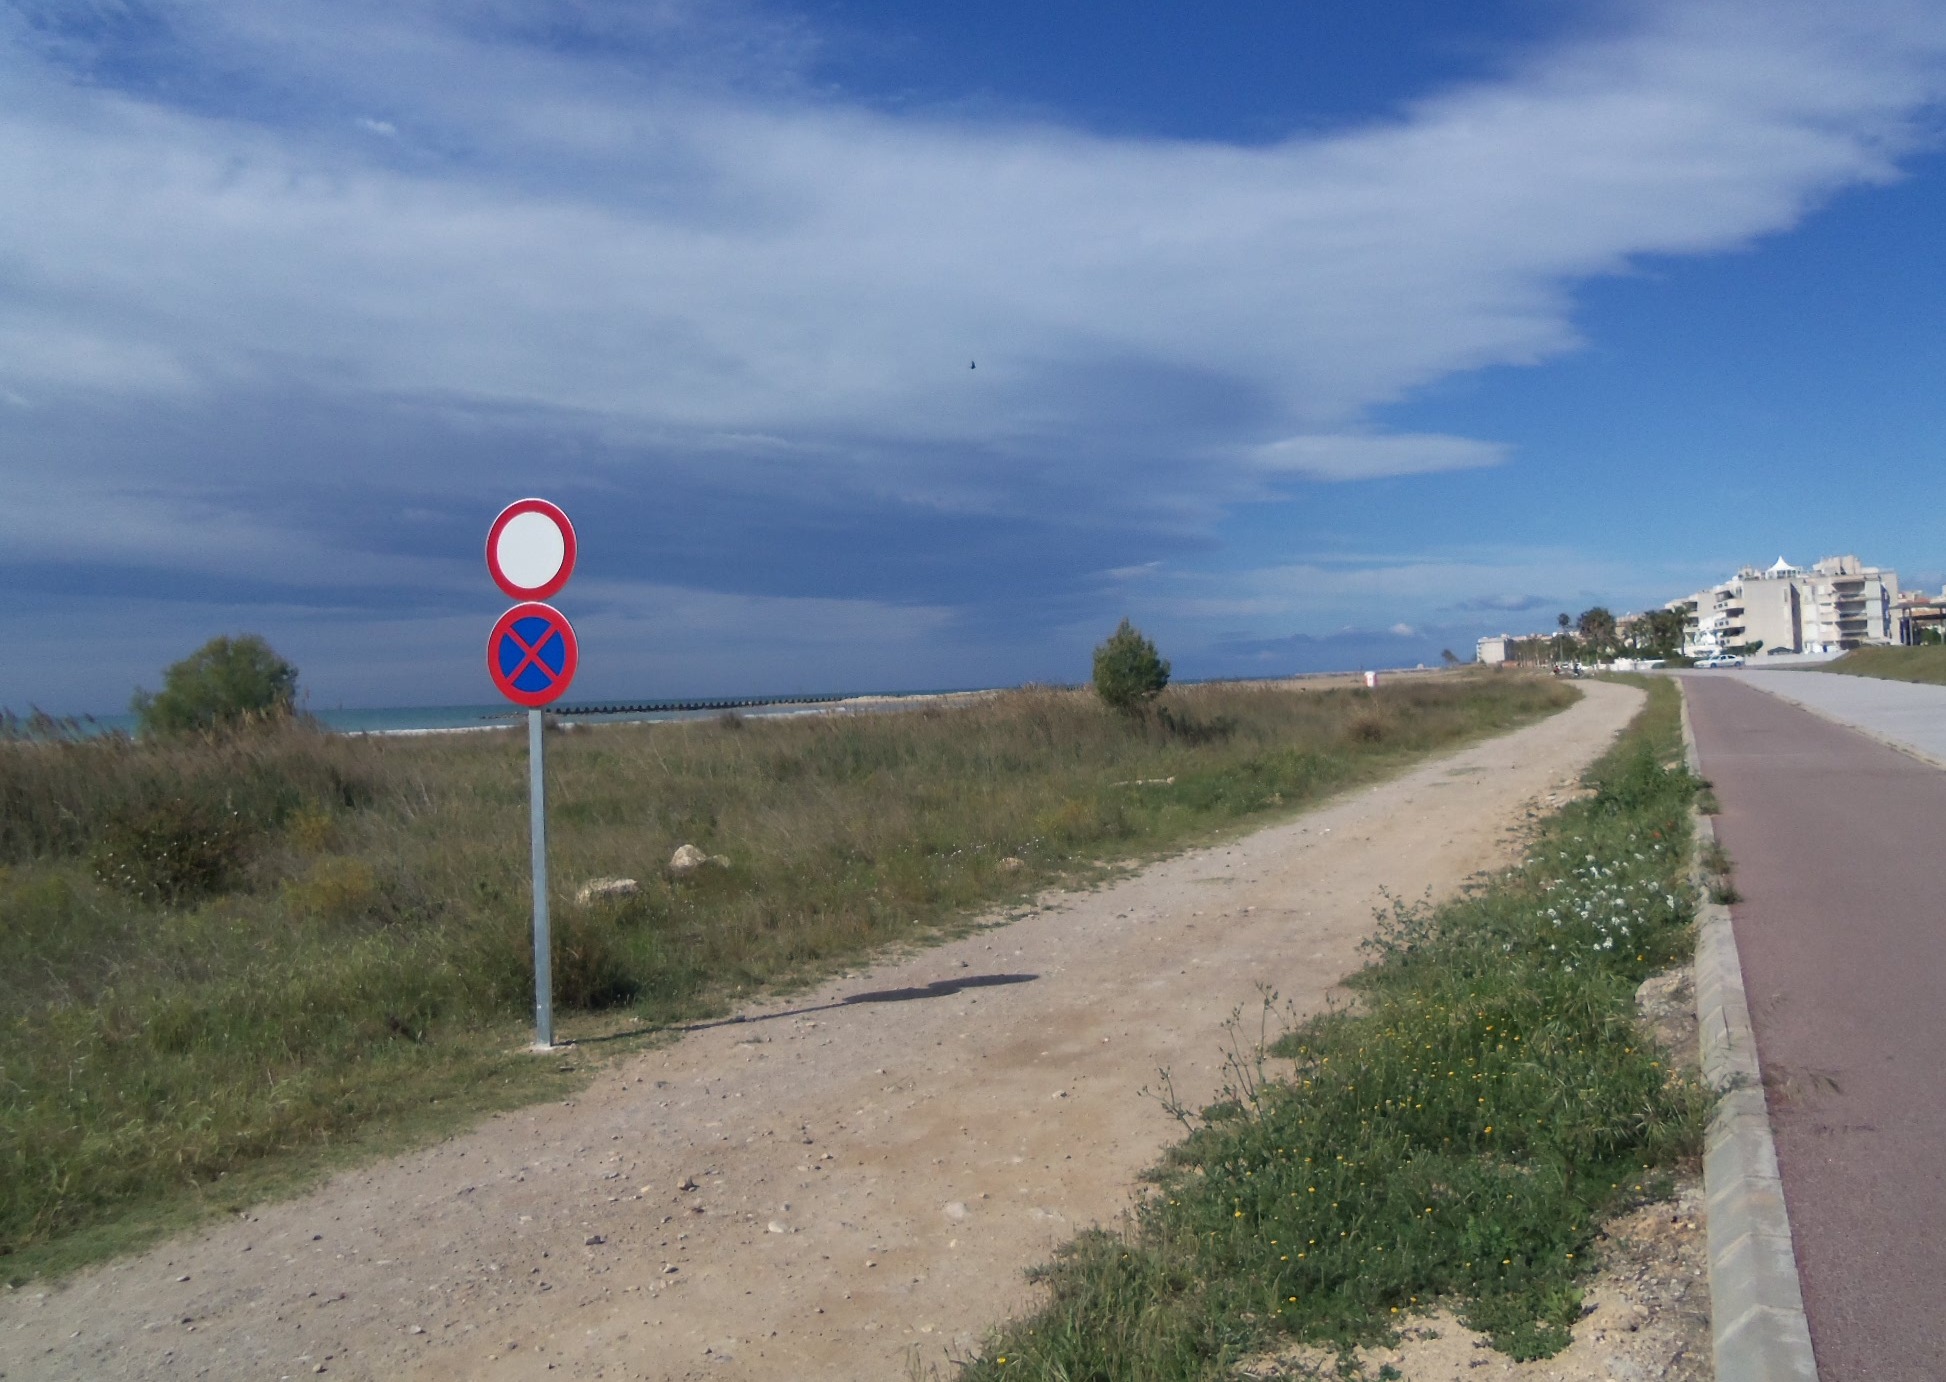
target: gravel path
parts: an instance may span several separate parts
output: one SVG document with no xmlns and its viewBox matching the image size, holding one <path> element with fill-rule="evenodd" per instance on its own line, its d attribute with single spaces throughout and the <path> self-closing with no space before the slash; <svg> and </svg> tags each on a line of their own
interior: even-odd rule
<svg viewBox="0 0 1946 1382">
<path fill-rule="evenodd" d="M 1021 1272 L 1082 1226 L 1112 1221 L 1177 1127 L 1142 1090 L 1166 1066 L 1190 1103 L 1216 1090 L 1224 1019 L 1269 982 L 1302 1013 L 1317 1011 L 1349 970 L 1385 896 L 1446 895 L 1475 872 L 1509 863 L 1524 823 L 1565 794 L 1641 703 L 1637 690 L 1593 682 L 1572 709 L 1231 843 L 1180 855 L 1092 893 L 1050 895 L 1006 924 L 847 977 L 615 1065 L 572 1103 L 504 1114 L 440 1146 L 340 1175 L 311 1195 L 254 1212 L 49 1289 L 0 1295 L 0 1374 L 10 1379 L 293 1378 L 319 1373 L 358 1378 L 889 1379 L 972 1346 L 982 1328 L 1031 1303 Z"/>
</svg>

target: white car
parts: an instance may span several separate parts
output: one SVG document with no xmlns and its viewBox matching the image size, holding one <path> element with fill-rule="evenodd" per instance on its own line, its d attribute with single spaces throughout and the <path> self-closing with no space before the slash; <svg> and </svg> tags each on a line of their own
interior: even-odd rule
<svg viewBox="0 0 1946 1382">
<path fill-rule="evenodd" d="M 1745 666 L 1745 660 L 1742 656 L 1728 653 L 1719 653 L 1697 660 L 1693 665 L 1698 668 L 1736 668 Z"/>
</svg>

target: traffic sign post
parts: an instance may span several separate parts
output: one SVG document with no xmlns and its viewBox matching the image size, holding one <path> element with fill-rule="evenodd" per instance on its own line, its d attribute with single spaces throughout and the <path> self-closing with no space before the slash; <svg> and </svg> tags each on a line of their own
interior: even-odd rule
<svg viewBox="0 0 1946 1382">
<path fill-rule="evenodd" d="M 545 762 L 543 711 L 537 708 L 528 710 L 530 773 L 530 827 L 533 903 L 536 1049 L 545 1050 L 553 1046 L 553 1022 L 551 980 L 551 931 L 549 914 L 544 760 Z"/>
<path fill-rule="evenodd" d="M 553 1044 L 550 929 L 546 835 L 544 708 L 566 692 L 578 669 L 578 643 L 572 626 L 561 612 L 539 601 L 563 588 L 573 571 L 578 552 L 574 530 L 563 510 L 545 500 L 524 499 L 506 507 L 490 527 L 486 549 L 487 566 L 498 587 L 519 602 L 497 620 L 488 638 L 487 669 L 497 689 L 512 702 L 527 708 L 530 769 L 530 828 L 533 902 L 536 1050 L 550 1050 Z"/>
</svg>

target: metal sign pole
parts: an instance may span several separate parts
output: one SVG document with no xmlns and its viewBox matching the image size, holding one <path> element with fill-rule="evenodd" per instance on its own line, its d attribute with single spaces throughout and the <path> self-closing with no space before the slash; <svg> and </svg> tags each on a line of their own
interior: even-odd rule
<svg viewBox="0 0 1946 1382">
<path fill-rule="evenodd" d="M 488 638 L 487 669 L 498 691 L 529 710 L 530 830 L 532 864 L 536 1051 L 553 1047 L 553 1025 L 546 827 L 545 756 L 542 707 L 557 701 L 575 678 L 579 649 L 572 626 L 560 612 L 539 601 L 566 585 L 576 565 L 578 545 L 571 521 L 556 504 L 530 497 L 505 507 L 489 527 L 485 561 L 496 586 L 518 603 L 498 619 Z"/>
<path fill-rule="evenodd" d="M 543 712 L 536 708 L 529 710 L 530 796 L 530 827 L 532 855 L 536 1038 L 536 1048 L 545 1050 L 553 1045 L 550 924 L 548 902 Z"/>
</svg>

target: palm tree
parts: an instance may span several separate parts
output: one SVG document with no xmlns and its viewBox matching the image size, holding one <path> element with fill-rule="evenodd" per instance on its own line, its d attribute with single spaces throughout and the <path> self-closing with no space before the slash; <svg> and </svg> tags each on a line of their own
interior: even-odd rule
<svg viewBox="0 0 1946 1382">
<path fill-rule="evenodd" d="M 1611 611 L 1601 606 L 1594 606 L 1583 612 L 1577 622 L 1578 633 L 1597 658 L 1614 643 L 1616 631 L 1616 621 Z"/>
</svg>

